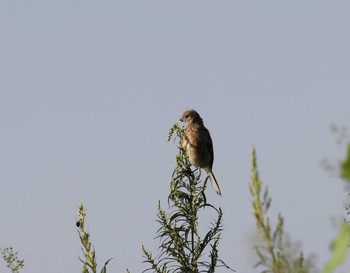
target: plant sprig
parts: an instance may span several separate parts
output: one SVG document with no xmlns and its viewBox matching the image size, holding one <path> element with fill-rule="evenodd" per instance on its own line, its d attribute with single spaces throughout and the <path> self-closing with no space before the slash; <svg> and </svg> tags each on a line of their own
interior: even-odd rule
<svg viewBox="0 0 350 273">
<path fill-rule="evenodd" d="M 83 204 L 78 205 L 78 219 L 76 223 L 78 230 L 79 237 L 82 245 L 82 251 L 85 259 L 79 258 L 83 265 L 82 268 L 82 273 L 91 273 L 89 272 L 95 273 L 97 272 L 97 268 L 96 255 L 95 250 L 90 241 L 90 234 L 86 231 L 85 226 L 85 218 L 86 216 Z M 107 268 L 107 264 L 113 259 L 111 258 L 105 262 L 100 272 L 102 273 L 106 273 Z"/>
</svg>

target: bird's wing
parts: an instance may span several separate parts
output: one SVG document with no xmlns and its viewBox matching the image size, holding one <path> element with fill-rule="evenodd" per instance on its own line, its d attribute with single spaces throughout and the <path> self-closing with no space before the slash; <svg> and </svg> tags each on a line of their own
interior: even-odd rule
<svg viewBox="0 0 350 273">
<path fill-rule="evenodd" d="M 209 131 L 207 131 L 207 137 L 206 148 L 210 156 L 210 168 L 212 168 L 214 159 L 214 156 L 213 145 L 211 137 Z"/>
</svg>

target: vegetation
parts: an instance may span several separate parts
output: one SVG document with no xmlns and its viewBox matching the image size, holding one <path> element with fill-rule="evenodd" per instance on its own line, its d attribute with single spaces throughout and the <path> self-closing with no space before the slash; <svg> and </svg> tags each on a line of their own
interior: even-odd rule
<svg viewBox="0 0 350 273">
<path fill-rule="evenodd" d="M 8 247 L 4 249 L 0 249 L 4 262 L 5 260 L 6 265 L 11 271 L 13 273 L 18 273 L 20 269 L 22 269 L 24 266 L 24 260 L 20 260 L 18 257 L 18 253 L 13 251 L 13 249 L 12 247 Z"/>
<path fill-rule="evenodd" d="M 257 266 L 263 267 L 263 272 L 279 273 L 286 272 L 305 273 L 313 271 L 313 265 L 311 260 L 305 261 L 303 253 L 301 251 L 296 257 L 290 243 L 285 238 L 283 231 L 284 220 L 282 216 L 278 215 L 277 223 L 274 229 L 271 226 L 269 218 L 267 217 L 267 213 L 272 201 L 271 197 L 269 197 L 267 188 L 265 188 L 262 194 L 262 184 L 260 180 L 257 165 L 255 148 L 252 149 L 252 162 L 251 179 L 249 187 L 252 198 L 252 209 L 256 222 L 257 228 L 264 242 L 264 246 L 256 246 L 255 249 L 259 259 Z"/>
<path fill-rule="evenodd" d="M 193 273 L 206 272 L 213 273 L 217 266 L 224 266 L 229 268 L 218 256 L 218 248 L 222 226 L 222 221 L 223 213 L 221 208 L 216 208 L 207 202 L 205 191 L 207 183 L 207 178 L 202 184 L 200 170 L 193 171 L 184 150 L 181 147 L 181 139 L 184 131 L 175 124 L 170 130 L 168 141 L 172 138 L 174 131 L 180 141 L 179 152 L 176 158 L 176 165 L 170 185 L 170 193 L 168 197 L 169 210 L 166 213 L 158 202 L 158 222 L 160 226 L 157 232 L 160 242 L 160 254 L 154 259 L 151 253 L 142 246 L 142 249 L 145 261 L 149 266 L 148 270 L 160 273 L 171 272 L 184 272 Z M 200 226 L 198 216 L 198 212 L 205 209 L 211 209 L 215 211 L 217 217 L 213 221 L 212 226 L 202 237 L 200 234 Z M 209 254 L 205 258 L 205 253 Z"/>
<path fill-rule="evenodd" d="M 192 169 L 185 152 L 181 147 L 181 140 L 184 129 L 175 124 L 169 131 L 168 140 L 174 139 L 179 141 L 176 165 L 171 179 L 167 205 L 167 209 L 163 209 L 159 200 L 157 208 L 157 221 L 159 225 L 156 238 L 160 241 L 157 255 L 153 256 L 151 252 L 142 245 L 142 250 L 144 262 L 148 267 L 144 270 L 159 273 L 179 272 L 194 273 L 206 272 L 213 273 L 219 267 L 223 267 L 230 271 L 235 271 L 219 258 L 219 246 L 221 235 L 223 231 L 223 212 L 221 208 L 211 205 L 207 200 L 205 193 L 208 178 L 203 180 L 200 169 Z M 332 242 L 330 257 L 322 270 L 315 268 L 312 259 L 304 257 L 303 252 L 288 240 L 284 234 L 284 218 L 278 214 L 275 226 L 271 225 L 268 211 L 273 200 L 269 195 L 268 188 L 263 186 L 260 179 L 257 164 L 257 157 L 255 148 L 252 149 L 251 174 L 249 189 L 252 199 L 252 210 L 257 229 L 263 242 L 255 247 L 258 258 L 256 268 L 260 268 L 262 273 L 312 273 L 317 272 L 332 273 L 342 264 L 348 254 L 350 242 L 350 221 L 345 219 L 338 232 Z M 90 235 L 85 228 L 85 212 L 82 203 L 78 208 L 78 218 L 76 224 L 82 248 L 83 258 L 79 258 L 82 263 L 82 273 L 97 273 L 96 252 L 90 240 Z M 16 252 L 11 248 L 0 249 L 0 251 L 7 266 L 13 273 L 17 273 L 24 267 L 24 261 L 19 259 Z M 346 154 L 339 167 L 341 176 L 344 181 L 350 181 L 350 142 Z M 199 218 L 199 212 L 204 210 L 213 212 L 214 218 L 210 224 Z M 110 258 L 104 264 L 99 272 L 106 273 Z M 350 213 L 350 203 L 346 208 L 348 216 Z"/>
<path fill-rule="evenodd" d="M 90 234 L 86 231 L 85 226 L 85 219 L 86 215 L 84 209 L 83 204 L 78 205 L 78 219 L 76 223 L 80 240 L 82 246 L 82 250 L 84 257 L 83 259 L 79 258 L 83 265 L 82 268 L 81 272 L 84 273 L 97 273 L 97 266 L 95 250 L 91 244 L 90 239 Z M 100 272 L 102 273 L 106 273 L 106 269 L 107 265 L 111 259 L 110 259 L 105 262 Z"/>
</svg>

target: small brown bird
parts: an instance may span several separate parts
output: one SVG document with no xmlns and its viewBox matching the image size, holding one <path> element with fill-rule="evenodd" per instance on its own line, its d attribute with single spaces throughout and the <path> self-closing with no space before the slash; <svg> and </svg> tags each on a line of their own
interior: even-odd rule
<svg viewBox="0 0 350 273">
<path fill-rule="evenodd" d="M 186 150 L 190 163 L 197 167 L 203 168 L 207 173 L 213 187 L 217 194 L 221 195 L 221 190 L 212 171 L 212 167 L 214 159 L 214 156 L 212 140 L 208 129 L 204 126 L 203 121 L 199 114 L 195 110 L 191 109 L 184 112 L 180 120 L 181 121 L 187 123 L 185 129 L 185 133 L 182 139 L 182 148 Z"/>
</svg>

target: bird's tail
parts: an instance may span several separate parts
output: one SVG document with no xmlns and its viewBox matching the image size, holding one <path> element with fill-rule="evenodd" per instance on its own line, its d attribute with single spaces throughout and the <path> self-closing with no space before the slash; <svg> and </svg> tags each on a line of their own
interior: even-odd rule
<svg viewBox="0 0 350 273">
<path fill-rule="evenodd" d="M 209 176 L 209 178 L 214 189 L 216 193 L 220 195 L 221 197 L 221 191 L 217 181 L 212 171 L 207 171 L 207 172 Z"/>
</svg>

